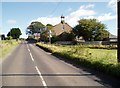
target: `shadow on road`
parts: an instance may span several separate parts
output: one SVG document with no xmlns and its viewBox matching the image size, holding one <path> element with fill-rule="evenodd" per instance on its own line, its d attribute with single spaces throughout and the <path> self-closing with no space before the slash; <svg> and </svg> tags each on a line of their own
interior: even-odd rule
<svg viewBox="0 0 120 88">
<path fill-rule="evenodd" d="M 41 76 L 86 76 L 90 76 L 94 74 L 41 74 Z M 25 74 L 21 73 L 23 74 L 4 74 L 0 75 L 1 76 L 40 76 L 39 74 L 31 74 L 33 73 L 29 74 L 23 73 Z"/>
<path fill-rule="evenodd" d="M 59 54 L 54 54 L 54 52 L 52 55 L 58 58 L 66 63 L 68 63 L 80 69 L 81 69 L 86 72 L 91 73 L 91 76 L 93 75 L 100 79 L 100 80 L 95 79 L 92 77 L 89 77 L 95 81 L 99 82 L 101 84 L 105 85 L 109 85 L 112 86 L 107 88 L 120 88 L 120 82 L 119 78 L 115 78 L 101 72 L 98 71 L 100 70 L 96 71 L 94 70 L 86 67 L 79 64 L 77 64 L 71 60 L 65 59 L 64 57 L 57 55 Z M 46 52 L 47 52 L 47 51 L 46 50 Z"/>
</svg>

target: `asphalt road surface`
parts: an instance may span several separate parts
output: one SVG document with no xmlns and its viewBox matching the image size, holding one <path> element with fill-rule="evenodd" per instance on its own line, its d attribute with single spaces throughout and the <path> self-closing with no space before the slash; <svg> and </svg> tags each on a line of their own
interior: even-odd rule
<svg viewBox="0 0 120 88">
<path fill-rule="evenodd" d="M 99 87 L 107 86 L 107 87 L 112 85 L 113 84 L 119 86 L 118 85 L 114 80 L 114 82 L 108 82 L 98 77 L 94 74 L 82 68 L 78 68 L 68 63 L 63 61 L 47 52 L 46 52 L 33 44 L 27 43 L 28 42 L 24 42 L 20 44 L 19 44 L 11 53 L 2 63 L 2 75 L 1 73 L 2 79 L 2 86 L 42 86 L 46 88 L 49 86 L 88 86 L 94 86 Z M 113 83 L 111 84 L 109 83 Z"/>
</svg>

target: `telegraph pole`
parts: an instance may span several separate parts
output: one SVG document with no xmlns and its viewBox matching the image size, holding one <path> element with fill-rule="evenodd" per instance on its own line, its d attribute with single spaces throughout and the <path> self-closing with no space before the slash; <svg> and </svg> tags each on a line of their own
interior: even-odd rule
<svg viewBox="0 0 120 88">
<path fill-rule="evenodd" d="M 49 42 L 51 45 L 51 39 L 52 35 L 51 34 L 51 30 L 49 30 Z"/>
<path fill-rule="evenodd" d="M 117 8 L 118 15 L 117 13 L 118 19 L 117 17 L 118 25 L 117 24 L 118 31 L 118 45 L 117 43 L 118 47 L 117 57 L 118 59 L 118 63 L 120 63 L 120 0 L 118 0 L 117 4 L 119 4 L 117 6 L 118 10 Z"/>
</svg>

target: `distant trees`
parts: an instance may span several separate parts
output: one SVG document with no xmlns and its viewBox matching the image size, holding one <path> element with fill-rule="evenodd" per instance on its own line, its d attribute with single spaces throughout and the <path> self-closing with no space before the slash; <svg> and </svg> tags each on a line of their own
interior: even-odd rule
<svg viewBox="0 0 120 88">
<path fill-rule="evenodd" d="M 4 34 L 2 34 L 0 35 L 1 39 L 1 40 L 5 40 L 6 39 Z"/>
<path fill-rule="evenodd" d="M 47 24 L 46 27 L 51 30 L 53 26 L 52 24 Z"/>
<path fill-rule="evenodd" d="M 53 26 L 52 24 L 47 24 L 46 26 L 41 23 L 42 22 L 34 21 L 36 22 L 31 22 L 31 23 L 27 28 L 26 34 L 31 35 L 29 36 L 34 36 L 35 39 L 34 33 L 35 34 L 36 33 L 40 33 L 40 38 L 39 36 L 40 40 L 44 41 L 48 41 L 49 35 L 49 30 L 53 31 L 51 30 Z"/>
<path fill-rule="evenodd" d="M 18 28 L 13 28 L 9 31 L 11 32 L 8 32 L 7 36 L 10 37 L 12 37 L 14 39 L 18 39 L 20 36 L 22 34 L 20 29 Z"/>
<path fill-rule="evenodd" d="M 106 27 L 106 25 L 102 23 L 95 19 L 82 19 L 78 21 L 79 24 L 74 27 L 73 30 L 74 34 L 79 37 L 82 36 L 83 36 L 83 37 L 86 41 L 99 40 L 104 40 L 104 39 L 109 37 L 109 33 L 106 29 L 105 31 Z"/>
<path fill-rule="evenodd" d="M 31 22 L 31 23 L 27 28 L 26 34 L 34 35 L 32 34 L 36 33 L 39 33 L 43 31 L 43 28 L 45 28 L 45 24 L 44 26 L 41 22 L 35 21 L 36 22 Z"/>
</svg>

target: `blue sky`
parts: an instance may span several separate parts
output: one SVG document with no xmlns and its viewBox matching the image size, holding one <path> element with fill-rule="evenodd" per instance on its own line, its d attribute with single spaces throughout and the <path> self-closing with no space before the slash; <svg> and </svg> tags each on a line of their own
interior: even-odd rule
<svg viewBox="0 0 120 88">
<path fill-rule="evenodd" d="M 2 2 L 2 18 L 0 14 L 0 19 L 2 19 L 2 25 L 1 23 L 0 23 L 2 26 L 2 33 L 7 34 L 11 28 L 16 27 L 20 28 L 22 32 L 22 36 L 20 37 L 27 37 L 25 33 L 25 31 L 27 27 L 30 23 L 30 22 L 35 21 L 39 21 L 46 25 L 48 23 L 50 23 L 54 25 L 60 22 L 60 16 L 63 14 L 65 16 L 65 20 L 69 25 L 73 27 L 78 24 L 76 22 L 82 18 L 87 18 L 85 19 L 91 18 L 95 18 L 102 22 L 102 23 L 106 24 L 107 28 L 112 34 L 117 35 L 116 22 L 116 7 L 115 9 L 116 4 L 115 4 L 114 0 L 112 0 L 108 2 L 7 2 L 7 1 Z M 1 5 L 0 3 L 0 7 L 1 9 Z"/>
</svg>

